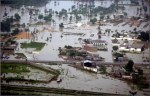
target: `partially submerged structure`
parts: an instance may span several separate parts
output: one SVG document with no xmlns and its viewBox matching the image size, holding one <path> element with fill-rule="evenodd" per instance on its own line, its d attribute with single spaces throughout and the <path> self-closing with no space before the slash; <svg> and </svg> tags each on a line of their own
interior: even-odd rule
<svg viewBox="0 0 150 96">
<path fill-rule="evenodd" d="M 85 60 L 83 63 L 83 65 L 84 69 L 95 72 L 98 72 L 98 67 L 96 66 L 97 65 L 92 62 L 93 61 L 87 60 Z"/>
</svg>

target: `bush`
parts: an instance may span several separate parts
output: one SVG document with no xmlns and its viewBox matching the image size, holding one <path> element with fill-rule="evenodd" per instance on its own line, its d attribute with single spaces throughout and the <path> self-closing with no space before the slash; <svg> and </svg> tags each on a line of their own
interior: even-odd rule
<svg viewBox="0 0 150 96">
<path fill-rule="evenodd" d="M 113 46 L 113 50 L 116 51 L 118 50 L 118 46 Z"/>
<path fill-rule="evenodd" d="M 67 49 L 72 49 L 73 47 L 69 45 L 67 46 L 66 44 L 65 47 Z"/>
<path fill-rule="evenodd" d="M 89 21 L 93 24 L 96 24 L 94 23 L 98 20 L 95 18 L 93 19 L 92 19 Z"/>
<path fill-rule="evenodd" d="M 19 14 L 17 13 L 13 16 L 15 17 L 15 21 L 20 21 L 21 18 Z"/>
<path fill-rule="evenodd" d="M 100 69 L 99 72 L 100 70 L 102 74 L 108 73 L 106 72 L 106 68 L 103 64 L 101 67 L 100 65 Z"/>
<path fill-rule="evenodd" d="M 119 53 L 114 53 L 113 55 L 117 57 L 123 57 L 123 54 Z"/>
<path fill-rule="evenodd" d="M 17 28 L 16 27 L 13 31 L 12 35 L 15 35 L 19 33 L 21 31 Z"/>
<path fill-rule="evenodd" d="M 125 68 L 126 71 L 130 73 L 131 72 L 133 72 L 133 68 L 134 62 L 131 60 L 129 60 L 127 64 L 126 64 L 124 68 Z"/>
</svg>

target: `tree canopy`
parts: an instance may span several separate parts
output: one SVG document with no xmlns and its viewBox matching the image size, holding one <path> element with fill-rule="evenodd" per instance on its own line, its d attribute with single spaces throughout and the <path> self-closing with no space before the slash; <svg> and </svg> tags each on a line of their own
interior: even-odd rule
<svg viewBox="0 0 150 96">
<path fill-rule="evenodd" d="M 133 72 L 133 67 L 134 63 L 133 60 L 129 60 L 127 64 L 126 64 L 124 68 L 125 68 L 126 71 L 130 73 Z"/>
<path fill-rule="evenodd" d="M 17 13 L 15 13 L 14 18 L 15 16 L 15 21 L 20 21 L 21 18 L 19 14 Z"/>
<path fill-rule="evenodd" d="M 49 1 L 47 0 L 1 0 L 1 4 L 10 4 L 8 5 L 17 7 L 22 5 L 35 6 L 40 6 L 44 5 Z"/>
<path fill-rule="evenodd" d="M 113 50 L 116 51 L 118 50 L 118 46 L 113 46 Z"/>
<path fill-rule="evenodd" d="M 92 24 L 96 24 L 94 23 L 98 20 L 95 18 L 94 19 L 90 19 L 90 21 Z"/>
</svg>

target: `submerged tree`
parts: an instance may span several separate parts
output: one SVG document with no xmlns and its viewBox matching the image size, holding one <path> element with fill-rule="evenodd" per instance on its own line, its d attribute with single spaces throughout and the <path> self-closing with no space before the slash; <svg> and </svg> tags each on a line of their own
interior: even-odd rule
<svg viewBox="0 0 150 96">
<path fill-rule="evenodd" d="M 41 13 L 38 17 L 38 19 L 41 19 L 39 20 L 43 19 L 43 15 Z"/>
<path fill-rule="evenodd" d="M 15 17 L 15 21 L 20 21 L 21 18 L 19 14 L 17 13 L 13 16 Z"/>
<path fill-rule="evenodd" d="M 118 46 L 113 46 L 113 50 L 116 51 L 118 50 Z"/>
<path fill-rule="evenodd" d="M 93 19 L 92 19 L 89 21 L 93 24 L 96 24 L 94 23 L 98 20 L 95 18 Z"/>
<path fill-rule="evenodd" d="M 133 72 L 133 67 L 134 63 L 133 60 L 129 60 L 127 64 L 126 64 L 124 68 L 125 68 L 126 71 L 130 73 Z"/>
</svg>

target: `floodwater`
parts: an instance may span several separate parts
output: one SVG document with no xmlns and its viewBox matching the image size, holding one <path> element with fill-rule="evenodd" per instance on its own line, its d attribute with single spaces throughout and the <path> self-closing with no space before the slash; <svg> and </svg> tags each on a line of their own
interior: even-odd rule
<svg viewBox="0 0 150 96">
<path fill-rule="evenodd" d="M 86 71 L 82 71 L 80 70 L 67 65 L 68 64 L 56 65 L 51 65 L 43 64 L 43 66 L 50 67 L 61 70 L 61 75 L 58 77 L 62 79 L 62 82 L 58 83 L 55 81 L 49 82 L 51 83 L 45 83 L 47 84 L 42 83 L 30 84 L 31 83 L 26 84 L 22 82 L 21 83 L 17 82 L 9 82 L 9 84 L 14 85 L 22 85 L 31 86 L 46 87 L 59 88 L 70 89 L 79 90 L 90 91 L 97 92 L 112 93 L 125 94 L 129 94 L 128 91 L 132 89 L 123 81 L 115 79 L 105 75 L 92 73 Z"/>
<path fill-rule="evenodd" d="M 91 73 L 84 71 L 79 70 L 75 68 L 69 66 L 65 64 L 66 65 L 58 66 L 58 68 L 62 70 L 61 74 L 62 73 L 59 77 L 60 78 L 62 78 L 62 82 L 59 84 L 58 85 L 56 81 L 52 81 L 49 85 L 48 83 L 47 86 L 54 87 L 56 87 L 68 89 L 73 89 L 84 90 L 99 92 L 105 92 L 114 93 L 114 92 L 123 94 L 127 94 L 130 89 L 130 88 L 125 82 L 115 79 L 112 78 L 104 75 L 99 74 Z M 53 65 L 52 65 L 52 67 L 54 66 L 56 69 L 57 65 Z"/>
<path fill-rule="evenodd" d="M 58 61 L 64 60 L 58 56 L 59 52 L 58 49 L 59 47 L 63 47 L 66 45 L 70 45 L 74 47 L 82 47 L 82 45 L 78 38 L 87 39 L 94 39 L 92 40 L 98 39 L 97 33 L 98 31 L 97 29 L 98 25 L 94 26 L 91 26 L 87 25 L 87 23 L 88 19 L 86 18 L 79 22 L 85 24 L 85 26 L 77 26 L 77 24 L 73 20 L 72 24 L 68 24 L 70 20 L 64 21 L 66 20 L 58 19 L 54 14 L 53 18 L 56 22 L 56 25 L 49 25 L 33 26 L 29 26 L 30 31 L 31 33 L 34 29 L 38 29 L 40 30 L 44 28 L 42 27 L 51 28 L 49 29 L 54 28 L 55 32 L 44 31 L 37 34 L 37 37 L 36 42 L 42 42 L 46 43 L 46 44 L 43 49 L 39 52 L 34 52 L 33 48 L 29 48 L 25 49 L 20 48 L 20 43 L 24 42 L 28 42 L 32 41 L 30 39 L 26 40 L 26 39 L 17 40 L 17 42 L 19 42 L 18 50 L 14 51 L 17 53 L 24 53 L 28 59 L 29 60 L 35 60 L 56 61 L 60 60 Z M 47 84 L 27 84 L 30 85 L 35 86 L 56 87 L 70 89 L 74 89 L 91 91 L 102 92 L 116 93 L 127 94 L 130 89 L 130 87 L 124 82 L 104 75 L 98 74 L 94 74 L 79 70 L 75 68 L 69 66 L 65 64 L 59 67 L 63 70 L 61 76 L 59 77 L 63 79 L 61 83 L 59 84 L 58 85 L 56 81 L 52 81 L 51 83 Z M 73 5 L 78 3 L 74 1 L 64 0 L 66 1 L 57 1 L 56 6 L 54 6 L 54 1 L 50 1 L 46 6 L 37 8 L 40 10 L 40 14 L 44 14 L 45 7 L 47 9 L 52 9 L 55 11 L 59 11 L 63 8 L 68 10 Z M 6 6 L 2 5 L 0 9 L 1 13 L 0 16 L 0 20 L 4 20 L 3 16 L 5 8 L 7 8 L 8 15 L 11 16 L 17 13 L 21 15 L 21 19 L 20 23 L 26 23 L 24 24 L 30 23 L 30 19 L 27 11 L 26 9 L 24 14 L 21 14 L 21 10 L 19 9 L 13 9 L 8 6 Z M 111 32 L 110 36 L 102 36 L 101 40 L 106 40 L 108 43 L 108 51 L 103 51 L 93 52 L 93 54 L 98 54 L 105 59 L 106 62 L 113 62 L 112 51 Z M 107 22 L 106 26 L 101 26 L 102 33 L 104 33 L 106 28 L 107 29 L 111 29 L 113 31 L 118 30 L 118 32 L 121 32 L 121 30 L 125 30 L 127 32 L 131 31 L 136 27 L 131 27 L 128 25 L 122 26 L 123 23 L 116 25 L 118 26 L 113 26 L 113 24 Z M 125 8 L 124 12 L 128 12 L 128 16 L 136 16 L 136 9 L 142 6 L 132 6 L 126 5 Z M 143 54 L 133 54 L 129 53 L 131 54 L 127 54 L 128 57 L 133 59 L 134 62 L 142 62 L 142 58 Z M 96 0 L 95 2 L 95 6 L 99 6 L 100 5 L 106 7 L 108 7 L 113 3 L 108 0 L 106 1 L 100 1 Z M 84 36 L 78 35 L 62 35 L 63 32 L 77 33 L 82 33 L 86 34 Z M 140 30 L 146 31 L 149 30 L 149 26 L 145 28 L 142 27 L 146 24 L 142 23 L 140 27 L 137 28 L 137 31 Z M 62 21 L 65 25 L 62 33 L 59 29 L 59 25 Z M 49 37 L 51 32 L 52 36 L 52 40 L 46 41 L 47 37 Z M 10 56 L 10 59 L 15 59 L 14 56 Z M 65 28 L 70 27 L 75 28 L 73 29 L 67 29 Z M 18 82 L 12 82 L 12 84 L 19 84 Z M 147 57 L 149 55 L 148 50 L 146 50 L 146 54 L 148 53 Z M 123 2 L 129 3 L 131 3 L 127 0 Z M 50 67 L 58 68 L 58 66 L 52 66 Z M 93 38 L 89 35 L 94 34 Z M 31 55 L 30 52 L 33 52 Z M 20 84 L 22 85 L 25 83 Z M 31 22 L 34 23 L 34 21 Z M 149 13 L 149 8 L 148 11 Z M 70 16 L 69 14 L 68 17 Z"/>
<path fill-rule="evenodd" d="M 52 32 L 46 31 L 38 33 L 37 36 L 36 42 L 43 42 L 47 43 L 45 47 L 39 52 L 37 53 L 30 54 L 27 52 L 33 52 L 33 49 L 28 49 L 30 48 L 24 49 L 20 48 L 20 44 L 18 47 L 19 49 L 20 50 L 15 52 L 23 53 L 27 56 L 29 60 L 37 59 L 40 60 L 49 60 L 53 61 L 60 60 L 58 61 L 64 60 L 58 56 L 59 52 L 58 49 L 59 47 L 63 47 L 66 45 L 70 45 L 74 47 L 82 47 L 82 45 L 78 38 L 87 39 L 89 38 L 94 39 L 98 39 L 97 33 L 98 31 L 97 29 L 98 25 L 94 26 L 91 26 L 87 25 L 88 20 L 86 17 L 78 23 L 86 24 L 84 25 L 86 26 L 77 26 L 77 22 L 76 24 L 73 20 L 72 24 L 68 24 L 69 22 L 69 18 L 66 20 L 59 19 L 54 15 L 53 14 L 53 18 L 56 22 L 56 25 L 51 24 L 51 25 L 31 26 L 29 26 L 30 32 L 31 32 L 35 29 L 43 29 L 43 27 L 53 29 L 57 32 Z M 64 9 L 68 10 L 73 5 L 77 5 L 78 2 L 79 4 L 82 2 L 70 1 L 57 1 L 55 6 L 55 4 L 54 1 L 48 1 L 50 2 L 43 7 L 38 7 L 36 8 L 40 10 L 40 14 L 44 14 L 44 10 L 47 9 L 47 10 L 51 9 L 55 11 L 59 11 L 64 8 Z M 145 28 L 142 27 L 146 24 L 142 23 L 140 27 L 131 27 L 128 25 L 122 26 L 123 23 L 121 23 L 116 26 L 110 23 L 107 23 L 106 26 L 101 26 L 102 33 L 106 32 L 105 31 L 105 29 L 110 29 L 113 31 L 118 30 L 118 32 L 121 32 L 121 30 L 125 30 L 127 32 L 131 31 L 135 28 L 137 28 L 137 31 L 140 30 L 146 31 L 149 30 L 149 26 Z M 21 10 L 19 9 L 13 9 L 8 6 L 4 6 L 2 5 L 1 7 L 2 13 L 0 16 L 2 21 L 3 18 L 4 20 L 3 16 L 5 8 L 6 8 L 6 12 L 8 12 L 8 15 L 11 16 L 17 13 L 21 15 L 21 19 L 20 23 L 34 23 L 34 21 L 32 19 L 30 22 L 29 14 L 25 8 L 25 10 L 24 14 L 21 14 Z M 114 33 L 111 33 L 110 36 L 102 36 L 101 40 L 106 40 L 107 43 L 108 41 L 108 51 L 101 51 L 95 52 L 92 54 L 98 54 L 102 57 L 105 58 L 105 62 L 113 62 L 112 52 L 112 48 L 111 35 Z M 133 6 L 127 5 L 126 4 L 125 9 L 123 12 L 127 12 L 128 14 L 128 16 L 136 16 L 136 12 L 137 8 L 139 8 L 142 6 Z M 95 6 L 99 6 L 108 7 L 114 2 L 110 1 L 95 1 Z M 130 55 L 127 54 L 128 57 L 133 59 L 134 62 L 142 62 L 142 55 L 136 54 L 133 55 L 136 57 L 138 58 L 132 58 L 132 54 Z M 63 32 L 78 33 L 84 33 L 85 35 L 86 36 L 73 35 L 62 35 L 62 34 Z M 62 21 L 65 25 L 64 24 L 65 30 L 64 28 L 62 33 L 59 29 L 59 25 Z M 23 42 L 29 42 L 32 40 L 27 40 L 23 39 L 22 40 L 18 40 L 16 41 L 20 43 Z M 52 39 L 48 41 L 46 41 L 47 37 L 49 37 L 50 33 L 52 34 Z M 131 3 L 127 0 L 123 2 L 127 4 Z M 73 29 L 67 29 L 65 28 L 70 27 L 75 28 Z M 93 38 L 89 36 L 92 34 L 94 34 Z M 9 58 L 14 60 L 13 56 L 9 56 L 13 58 Z M 70 15 L 71 14 L 68 14 L 68 18 Z M 99 19 L 98 17 L 100 16 L 97 16 L 98 20 Z M 149 8 L 148 6 L 148 10 L 149 12 Z M 120 9 L 119 11 L 122 12 Z M 24 8 L 24 7 L 25 6 L 21 7 Z M 37 16 L 34 17 L 37 18 Z M 61 35 L 63 36 L 62 38 Z M 147 53 L 146 51 L 145 54 Z M 65 3 L 65 7 L 64 5 Z"/>
</svg>

